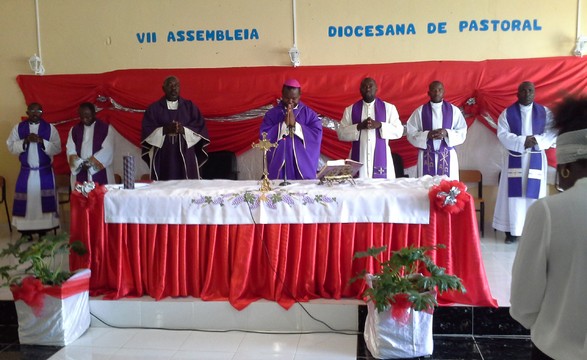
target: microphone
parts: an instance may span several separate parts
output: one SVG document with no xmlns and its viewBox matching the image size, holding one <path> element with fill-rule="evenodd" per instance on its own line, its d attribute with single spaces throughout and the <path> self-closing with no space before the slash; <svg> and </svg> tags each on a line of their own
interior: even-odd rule
<svg viewBox="0 0 587 360">
<path fill-rule="evenodd" d="M 285 134 L 282 135 L 282 140 L 283 144 L 282 144 L 284 151 L 283 149 L 284 161 L 284 166 L 283 168 L 284 172 L 283 176 L 283 180 L 279 185 L 279 186 L 283 186 L 290 185 L 290 184 L 287 180 L 287 173 L 286 146 L 285 139 L 286 141 L 287 135 Z M 289 125 L 288 128 L 290 128 Z"/>
</svg>

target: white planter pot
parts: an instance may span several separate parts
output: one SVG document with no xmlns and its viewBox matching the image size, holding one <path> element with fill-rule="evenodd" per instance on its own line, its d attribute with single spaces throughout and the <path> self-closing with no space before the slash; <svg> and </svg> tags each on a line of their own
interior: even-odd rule
<svg viewBox="0 0 587 360">
<path fill-rule="evenodd" d="M 410 358 L 431 355 L 433 351 L 433 314 L 423 311 L 416 311 L 410 307 L 405 308 L 406 313 L 403 313 L 402 309 L 398 309 L 402 315 L 402 319 L 396 319 L 392 316 L 393 310 L 393 306 L 385 311 L 379 313 L 373 301 L 367 301 L 368 312 L 365 324 L 364 334 L 364 338 L 366 345 L 374 358 L 381 359 Z M 369 287 L 372 287 L 373 282 L 377 281 L 377 276 L 371 274 L 367 274 L 365 279 Z"/>
<path fill-rule="evenodd" d="M 89 289 L 90 269 L 84 269 L 79 271 L 59 287 L 43 287 L 43 306 L 36 311 L 22 300 L 15 301 L 19 327 L 18 331 L 20 344 L 27 344 L 61 346 L 67 345 L 79 338 L 89 327 L 90 323 L 89 298 Z"/>
<path fill-rule="evenodd" d="M 409 312 L 407 320 L 405 323 L 396 320 L 391 316 L 392 308 L 380 313 L 379 314 L 373 302 L 367 302 L 368 312 L 365 324 L 364 334 L 364 338 L 366 345 L 373 357 L 379 359 L 410 358 L 431 355 L 433 351 L 433 315 L 423 311 L 415 311 L 411 308 L 405 311 Z"/>
</svg>

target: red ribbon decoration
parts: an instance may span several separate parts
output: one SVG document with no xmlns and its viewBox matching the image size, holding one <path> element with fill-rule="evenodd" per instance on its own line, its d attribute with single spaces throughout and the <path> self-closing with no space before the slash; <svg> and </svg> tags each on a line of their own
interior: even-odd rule
<svg viewBox="0 0 587 360">
<path fill-rule="evenodd" d="M 55 298 L 64 299 L 85 291 L 89 291 L 90 272 L 86 270 L 88 273 L 68 280 L 59 286 L 44 286 L 39 279 L 32 276 L 25 277 L 20 285 L 13 285 L 9 288 L 13 294 L 14 300 L 23 300 L 27 305 L 31 307 L 35 316 L 39 317 L 44 307 L 44 299 L 46 295 L 51 296 Z"/>
<path fill-rule="evenodd" d="M 391 316 L 394 320 L 403 325 L 407 324 L 410 314 L 409 310 L 413 304 L 408 300 L 408 294 L 398 294 L 393 297 L 394 301 L 391 307 Z M 433 314 L 435 308 L 428 308 L 421 311 L 423 311 L 429 314 Z"/>
<path fill-rule="evenodd" d="M 467 201 L 469 201 L 469 194 L 466 192 L 467 188 L 465 184 L 456 180 L 442 180 L 439 185 L 436 185 L 430 188 L 429 193 L 429 199 L 438 209 L 451 214 L 457 214 L 463 210 Z"/>
<path fill-rule="evenodd" d="M 40 280 L 32 276 L 24 278 L 21 285 L 12 285 L 10 289 L 13 295 L 15 301 L 22 300 L 33 309 L 35 316 L 39 317 L 43 308 L 44 304 L 44 299 L 43 286 Z"/>
</svg>

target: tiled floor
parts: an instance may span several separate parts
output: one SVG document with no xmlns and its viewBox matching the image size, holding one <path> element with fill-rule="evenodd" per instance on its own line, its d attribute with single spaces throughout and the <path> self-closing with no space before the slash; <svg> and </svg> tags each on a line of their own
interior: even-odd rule
<svg viewBox="0 0 587 360">
<path fill-rule="evenodd" d="M 0 301 L 0 359 L 44 360 L 127 359 L 229 359 L 236 360 L 253 359 L 257 360 L 270 359 L 307 360 L 330 359 L 340 360 L 351 359 L 373 359 L 365 346 L 362 335 L 318 334 L 266 334 L 235 332 L 218 333 L 145 329 L 123 329 L 92 327 L 79 339 L 72 344 L 62 348 L 18 345 L 17 327 L 9 324 L 15 319 L 7 319 L 10 313 L 5 307 L 14 305 L 7 301 Z M 425 359 L 528 359 L 530 344 L 526 331 L 518 326 L 508 315 L 510 275 L 511 267 L 517 246 L 503 244 L 503 234 L 489 231 L 481 241 L 484 263 L 492 293 L 500 305 L 499 309 L 463 307 L 442 308 L 437 310 L 434 320 L 434 355 Z M 0 248 L 9 240 L 18 235 L 9 233 L 7 225 L 0 225 Z M 0 300 L 11 300 L 11 294 L 4 288 L 0 290 Z"/>
</svg>

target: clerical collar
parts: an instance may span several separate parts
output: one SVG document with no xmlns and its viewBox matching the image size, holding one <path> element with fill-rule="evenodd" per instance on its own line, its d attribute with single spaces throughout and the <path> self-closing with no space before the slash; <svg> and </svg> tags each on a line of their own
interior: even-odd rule
<svg viewBox="0 0 587 360">
<path fill-rule="evenodd" d="M 173 101 L 166 100 L 168 110 L 177 110 L 178 108 L 178 106 L 179 100 Z"/>
<path fill-rule="evenodd" d="M 38 125 L 40 122 L 40 120 L 35 122 L 35 121 L 29 119 L 26 121 L 30 124 L 28 125 Z"/>
</svg>

